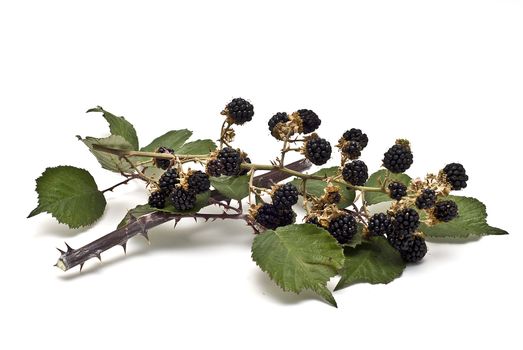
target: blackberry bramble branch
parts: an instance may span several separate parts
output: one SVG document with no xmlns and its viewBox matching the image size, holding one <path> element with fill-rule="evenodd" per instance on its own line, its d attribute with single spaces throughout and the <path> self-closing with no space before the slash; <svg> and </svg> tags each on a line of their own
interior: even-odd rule
<svg viewBox="0 0 523 350">
<path fill-rule="evenodd" d="M 223 119 L 217 143 L 209 139 L 189 140 L 193 133 L 186 129 L 168 131 L 141 148 L 134 125 L 98 106 L 87 112 L 100 114 L 108 122 L 111 135 L 103 138 L 77 136 L 105 169 L 122 175 L 124 180 L 104 190 L 99 190 L 97 183 L 87 170 L 71 166 L 60 166 L 46 169 L 36 181 L 38 204 L 28 217 L 47 212 L 60 222 L 74 228 L 93 225 L 103 213 L 107 204 L 104 194 L 135 180 L 144 182 L 148 197 L 128 211 L 115 230 L 82 247 L 74 249 L 66 243 L 66 250 L 58 249 L 60 253 L 56 266 L 65 271 L 77 266 L 81 269 L 87 261 L 118 245 L 126 251 L 127 241 L 138 234 L 149 240 L 149 230 L 168 221 L 174 221 L 175 225 L 183 218 L 192 218 L 197 221 L 242 220 L 253 234 L 252 258 L 283 290 L 298 293 L 306 289 L 312 290 L 332 306 L 338 306 L 326 283 L 336 275 L 341 276 L 335 290 L 357 283 L 388 283 L 401 275 L 407 264 L 419 263 L 429 251 L 426 241 L 439 238 L 458 239 L 487 235 L 500 235 L 508 233 L 487 224 L 485 207 L 478 199 L 450 194 L 467 187 L 468 175 L 462 164 L 455 162 L 442 165 L 441 170 L 427 174 L 422 178 L 412 178 L 405 173 L 414 162 L 413 147 L 407 139 L 398 139 L 385 151 L 381 161 L 372 164 L 382 168 L 371 174 L 367 163 L 360 159 L 369 141 L 367 134 L 350 124 L 338 140 L 339 162 L 337 166 L 324 167 L 310 173 L 306 171 L 313 165 L 320 166 L 332 160 L 334 149 L 329 141 L 316 133 L 323 122 L 313 110 L 301 108 L 294 112 L 279 112 L 268 118 L 268 136 L 281 143 L 280 153 L 266 163 L 253 162 L 247 152 L 249 145 L 234 145 L 236 132 L 254 120 L 255 111 L 252 103 L 242 98 L 234 98 L 220 112 Z M 305 158 L 288 164 L 286 158 L 291 152 Z M 206 211 L 210 207 L 221 208 L 219 213 Z"/>
</svg>

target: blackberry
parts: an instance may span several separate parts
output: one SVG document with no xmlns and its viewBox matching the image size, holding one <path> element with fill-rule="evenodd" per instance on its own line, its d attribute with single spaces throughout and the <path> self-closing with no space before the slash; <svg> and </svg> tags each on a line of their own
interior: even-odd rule
<svg viewBox="0 0 523 350">
<path fill-rule="evenodd" d="M 272 201 L 274 206 L 278 209 L 289 209 L 298 202 L 298 191 L 296 187 L 291 183 L 287 183 L 279 186 L 273 193 L 272 196 Z"/>
<path fill-rule="evenodd" d="M 399 250 L 401 256 L 405 262 L 414 263 L 419 262 L 426 255 L 427 251 L 427 246 L 424 239 L 421 237 L 413 234 L 410 244 L 407 249 L 403 249 Z"/>
<path fill-rule="evenodd" d="M 383 166 L 389 170 L 393 173 L 400 173 L 404 172 L 409 169 L 413 162 L 413 155 L 408 145 L 404 143 L 397 143 L 390 148 L 384 155 Z"/>
<path fill-rule="evenodd" d="M 404 184 L 400 182 L 392 182 L 388 185 L 389 195 L 391 198 L 399 201 L 400 200 L 405 196 L 407 195 L 407 186 Z"/>
<path fill-rule="evenodd" d="M 319 227 L 325 229 L 320 223 L 317 217 L 313 216 L 311 217 L 307 217 L 306 222 L 306 223 L 318 226 Z"/>
<path fill-rule="evenodd" d="M 451 185 L 452 190 L 460 190 L 467 187 L 467 182 L 469 178 L 462 164 L 456 163 L 451 163 L 446 165 L 442 171 L 446 175 L 446 179 Z"/>
<path fill-rule="evenodd" d="M 171 193 L 175 186 L 175 185 L 179 183 L 179 176 L 177 170 L 173 168 L 168 168 L 162 175 L 159 180 L 159 186 L 161 190 L 167 194 Z"/>
<path fill-rule="evenodd" d="M 202 193 L 208 191 L 210 187 L 210 183 L 209 176 L 205 173 L 201 171 L 194 171 L 189 176 L 187 180 L 189 190 L 193 191 L 196 194 Z"/>
<path fill-rule="evenodd" d="M 368 136 L 359 129 L 352 128 L 344 133 L 342 138 L 346 140 L 346 141 L 357 142 L 362 150 L 367 146 L 368 142 Z"/>
<path fill-rule="evenodd" d="M 241 156 L 239 151 L 229 147 L 226 147 L 219 151 L 217 159 L 223 164 L 222 175 L 231 176 L 237 176 L 240 172 Z"/>
<path fill-rule="evenodd" d="M 420 224 L 420 220 L 419 215 L 417 211 L 411 208 L 406 208 L 408 209 L 403 209 L 396 212 L 394 216 L 394 231 L 400 233 L 407 233 L 411 234 L 415 232 Z"/>
<path fill-rule="evenodd" d="M 153 161 L 154 165 L 159 168 L 166 170 L 170 167 L 171 163 L 171 159 L 154 158 Z M 159 153 L 167 153 L 174 154 L 174 150 L 166 147 L 161 146 L 154 152 Z"/>
<path fill-rule="evenodd" d="M 331 157 L 332 149 L 330 143 L 326 140 L 322 138 L 314 138 L 306 141 L 305 146 L 305 154 L 306 158 L 316 165 L 322 165 L 326 163 Z"/>
<path fill-rule="evenodd" d="M 366 165 L 363 161 L 359 160 L 354 160 L 354 161 L 347 163 L 344 167 L 342 171 L 342 175 L 344 180 L 352 185 L 357 186 L 363 186 L 368 178 L 368 169 Z"/>
<path fill-rule="evenodd" d="M 259 224 L 268 229 L 275 229 L 278 227 L 289 225 L 295 222 L 296 216 L 295 212 L 291 208 L 280 209 L 276 208 L 273 204 L 264 203 L 255 211 L 254 216 L 255 221 Z"/>
<path fill-rule="evenodd" d="M 433 213 L 435 218 L 440 221 L 444 222 L 448 222 L 457 217 L 459 212 L 457 204 L 453 201 L 447 200 L 448 201 L 443 201 L 436 203 Z"/>
<path fill-rule="evenodd" d="M 353 238 L 357 231 L 357 224 L 355 219 L 350 215 L 343 215 L 335 218 L 330 221 L 328 229 L 329 233 L 341 244 L 344 244 L 348 242 Z"/>
<path fill-rule="evenodd" d="M 235 98 L 230 102 L 228 103 L 225 109 L 222 113 L 227 115 L 233 122 L 234 124 L 241 125 L 246 122 L 251 121 L 254 114 L 253 105 L 249 102 L 242 98 Z"/>
<path fill-rule="evenodd" d="M 303 131 L 304 134 L 312 133 L 314 131 L 321 125 L 321 121 L 317 114 L 311 110 L 305 109 L 301 109 L 296 112 L 301 120 L 302 121 Z"/>
<path fill-rule="evenodd" d="M 379 213 L 374 215 L 369 219 L 368 226 L 368 231 L 371 236 L 381 236 L 386 235 L 391 233 L 393 229 L 393 225 L 392 218 L 388 215 L 384 213 Z"/>
<path fill-rule="evenodd" d="M 420 209 L 427 209 L 431 208 L 435 205 L 437 197 L 436 193 L 434 190 L 430 189 L 424 189 L 421 193 L 416 199 L 415 203 L 417 208 Z"/>
<path fill-rule="evenodd" d="M 181 211 L 190 210 L 194 208 L 196 201 L 196 195 L 193 191 L 184 189 L 183 187 L 177 187 L 171 192 L 170 199 L 173 205 L 176 210 Z"/>
<path fill-rule="evenodd" d="M 207 162 L 206 168 L 206 172 L 209 176 L 214 177 L 220 177 L 224 169 L 223 165 L 221 161 L 217 159 L 212 159 Z"/>
<path fill-rule="evenodd" d="M 149 197 L 148 202 L 149 205 L 154 208 L 162 209 L 165 207 L 166 197 L 166 193 L 160 190 L 158 191 L 152 192 Z"/>
<path fill-rule="evenodd" d="M 246 163 L 251 164 L 251 161 L 249 157 L 244 157 L 241 159 L 241 163 Z M 238 175 L 241 176 L 246 175 L 249 171 L 249 169 L 241 169 Z"/>
<path fill-rule="evenodd" d="M 393 230 L 392 232 L 387 235 L 387 239 L 390 245 L 400 252 L 405 250 L 409 250 L 413 243 L 414 237 L 413 233 L 406 231 L 397 230 Z"/>
<path fill-rule="evenodd" d="M 361 152 L 362 148 L 359 143 L 354 141 L 350 141 L 343 147 L 342 152 L 348 155 L 349 159 L 353 160 L 358 158 L 361 156 Z"/>
<path fill-rule="evenodd" d="M 278 123 L 285 123 L 289 121 L 290 120 L 288 114 L 285 112 L 281 112 L 277 113 L 271 117 L 268 123 L 268 126 L 271 133 L 272 134 L 274 129 Z"/>
</svg>

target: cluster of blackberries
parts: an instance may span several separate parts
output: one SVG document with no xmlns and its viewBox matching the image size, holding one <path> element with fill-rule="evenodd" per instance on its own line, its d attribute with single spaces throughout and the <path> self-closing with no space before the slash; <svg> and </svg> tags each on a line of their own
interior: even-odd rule
<svg viewBox="0 0 523 350">
<path fill-rule="evenodd" d="M 301 109 L 291 114 L 293 119 L 297 125 L 296 126 L 299 132 L 304 134 L 308 134 L 314 132 L 321 124 L 321 120 L 315 112 L 311 110 L 305 109 Z M 279 139 L 281 138 L 277 135 L 276 128 L 279 124 L 285 124 L 291 122 L 291 117 L 285 112 L 278 112 L 269 119 L 268 124 L 269 130 L 274 137 Z"/>
<path fill-rule="evenodd" d="M 292 208 L 298 201 L 298 190 L 292 183 L 287 183 L 282 185 L 277 185 L 273 190 L 271 196 L 272 204 L 264 203 L 255 210 L 253 215 L 256 222 L 268 229 L 274 229 L 281 226 L 289 225 L 295 222 L 296 215 Z"/>
<path fill-rule="evenodd" d="M 348 243 L 353 239 L 357 232 L 357 223 L 355 219 L 351 214 L 343 213 L 329 220 L 328 225 L 326 227 L 321 224 L 317 217 L 311 217 L 306 220 L 307 223 L 316 225 L 328 231 L 340 244 L 344 244 Z"/>
<path fill-rule="evenodd" d="M 222 115 L 226 115 L 229 121 L 233 124 L 241 125 L 252 120 L 254 113 L 253 105 L 245 99 L 241 98 L 235 98 L 227 104 L 225 108 L 221 113 Z"/>
<path fill-rule="evenodd" d="M 367 146 L 368 142 L 368 136 L 359 129 L 352 128 L 352 129 L 346 131 L 343 135 L 339 142 L 338 146 L 343 154 L 347 157 L 352 160 L 357 159 L 361 156 L 361 151 Z"/>
<path fill-rule="evenodd" d="M 208 161 L 206 165 L 206 173 L 210 176 L 214 177 L 218 177 L 222 175 L 229 176 L 238 176 L 246 174 L 249 171 L 246 169 L 241 169 L 241 163 L 250 163 L 250 159 L 244 154 L 238 150 L 230 147 L 225 147 L 217 153 L 216 157 Z"/>
<path fill-rule="evenodd" d="M 384 167 L 393 173 L 400 173 L 404 172 L 409 169 L 413 162 L 413 155 L 410 146 L 409 142 L 405 140 L 397 140 L 395 145 L 389 148 L 389 150 L 384 154 L 383 165 Z"/>
<path fill-rule="evenodd" d="M 205 173 L 201 171 L 190 171 L 184 175 L 185 182 L 181 183 L 180 175 L 175 168 L 168 168 L 160 178 L 158 184 L 159 189 L 151 193 L 148 203 L 152 207 L 160 209 L 165 208 L 168 199 L 177 211 L 191 210 L 196 205 L 196 195 L 210 190 L 210 183 L 209 176 Z"/>
</svg>

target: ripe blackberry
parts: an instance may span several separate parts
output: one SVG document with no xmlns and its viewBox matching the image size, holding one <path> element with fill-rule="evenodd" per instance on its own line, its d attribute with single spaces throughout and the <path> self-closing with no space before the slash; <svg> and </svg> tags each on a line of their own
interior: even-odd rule
<svg viewBox="0 0 523 350">
<path fill-rule="evenodd" d="M 387 235 L 387 239 L 390 245 L 400 252 L 405 250 L 409 250 L 413 243 L 414 235 L 408 231 L 396 230 L 395 229 Z"/>
<path fill-rule="evenodd" d="M 231 176 L 237 176 L 240 172 L 241 156 L 239 151 L 229 147 L 226 147 L 219 151 L 217 158 L 223 165 L 222 175 Z"/>
<path fill-rule="evenodd" d="M 207 162 L 206 168 L 206 172 L 209 176 L 214 177 L 218 177 L 222 175 L 224 169 L 223 165 L 220 160 L 216 159 L 212 159 Z"/>
<path fill-rule="evenodd" d="M 288 183 L 281 185 L 273 192 L 272 197 L 272 201 L 274 206 L 278 209 L 289 209 L 298 202 L 298 191 L 296 187 L 291 183 Z"/>
<path fill-rule="evenodd" d="M 415 263 L 420 261 L 426 255 L 427 251 L 427 246 L 425 240 L 421 237 L 414 234 L 407 249 L 403 249 L 399 250 L 401 256 L 405 262 L 411 263 Z"/>
<path fill-rule="evenodd" d="M 366 165 L 363 161 L 359 160 L 354 160 L 354 161 L 347 163 L 342 170 L 342 174 L 343 178 L 346 182 L 351 184 L 355 186 L 363 186 L 368 178 L 368 169 Z"/>
<path fill-rule="evenodd" d="M 422 237 L 415 235 L 413 235 L 408 248 L 406 249 L 401 249 L 399 252 L 401 256 L 405 262 L 415 263 L 421 260 L 427 253 L 427 245 Z"/>
<path fill-rule="evenodd" d="M 264 203 L 255 211 L 254 218 L 257 223 L 263 226 L 268 229 L 274 229 L 281 226 L 285 226 L 294 223 L 296 215 L 291 209 L 278 210 L 273 204 Z"/>
<path fill-rule="evenodd" d="M 179 176 L 177 170 L 173 168 L 168 168 L 162 175 L 159 180 L 159 186 L 161 190 L 167 194 L 171 193 L 175 186 L 175 185 L 179 183 Z"/>
<path fill-rule="evenodd" d="M 393 229 L 393 225 L 392 218 L 388 215 L 384 213 L 379 213 L 374 215 L 369 219 L 368 226 L 368 231 L 371 236 L 381 236 L 386 235 L 391 233 Z"/>
<path fill-rule="evenodd" d="M 240 125 L 244 124 L 246 122 L 251 121 L 254 114 L 253 105 L 249 102 L 242 98 L 235 98 L 230 102 L 228 103 L 225 109 L 222 113 L 228 116 L 235 124 Z"/>
<path fill-rule="evenodd" d="M 153 161 L 154 165 L 159 168 L 166 170 L 170 167 L 171 163 L 171 159 L 154 158 Z M 174 150 L 166 147 L 161 146 L 154 152 L 159 153 L 167 153 L 174 154 Z"/>
<path fill-rule="evenodd" d="M 451 185 L 452 190 L 460 190 L 467 187 L 467 182 L 469 178 L 462 164 L 456 163 L 451 163 L 446 165 L 442 171 L 446 175 L 446 179 Z"/>
<path fill-rule="evenodd" d="M 202 193 L 208 191 L 210 187 L 210 183 L 209 176 L 205 173 L 201 171 L 193 171 L 189 176 L 187 180 L 189 190 L 193 191 L 196 194 Z"/>
<path fill-rule="evenodd" d="M 397 143 L 388 150 L 384 155 L 383 166 L 389 170 L 393 173 L 401 173 L 409 169 L 413 162 L 413 155 L 411 151 L 409 146 L 405 143 Z"/>
<path fill-rule="evenodd" d="M 440 221 L 444 222 L 448 222 L 457 217 L 459 212 L 457 204 L 453 201 L 447 200 L 448 201 L 443 201 L 436 203 L 433 213 L 435 218 Z"/>
<path fill-rule="evenodd" d="M 279 112 L 272 116 L 268 122 L 268 126 L 271 133 L 272 134 L 274 129 L 278 123 L 285 123 L 289 121 L 290 120 L 288 114 L 285 112 Z"/>
<path fill-rule="evenodd" d="M 301 109 L 296 112 L 301 120 L 302 121 L 303 129 L 303 133 L 306 134 L 311 133 L 317 129 L 321 125 L 321 121 L 317 114 L 311 110 L 305 109 Z"/>
<path fill-rule="evenodd" d="M 184 189 L 183 187 L 177 187 L 171 192 L 170 199 L 173 205 L 176 210 L 181 211 L 190 210 L 194 208 L 196 201 L 196 195 L 193 191 Z"/>
<path fill-rule="evenodd" d="M 430 189 L 424 189 L 421 193 L 416 199 L 415 203 L 417 208 L 420 209 L 427 209 L 431 208 L 435 205 L 437 197 L 436 193 L 434 190 Z"/>
<path fill-rule="evenodd" d="M 306 158 L 316 165 L 322 165 L 326 163 L 331 157 L 332 149 L 330 143 L 326 140 L 322 138 L 314 138 L 305 142 L 305 154 Z"/>
<path fill-rule="evenodd" d="M 251 164 L 251 161 L 249 157 L 244 157 L 241 159 L 241 163 L 246 163 Z M 246 175 L 249 171 L 249 169 L 241 169 L 238 175 L 241 176 Z"/>
<path fill-rule="evenodd" d="M 343 135 L 343 139 L 347 141 L 357 142 L 359 145 L 361 150 L 362 150 L 367 146 L 368 142 L 368 136 L 359 129 L 352 128 L 344 133 Z"/>
<path fill-rule="evenodd" d="M 330 221 L 328 229 L 329 233 L 341 244 L 344 244 L 348 242 L 353 238 L 357 231 L 357 224 L 355 219 L 350 215 L 343 215 L 335 218 Z"/>
<path fill-rule="evenodd" d="M 352 160 L 359 158 L 361 156 L 361 152 L 362 148 L 359 143 L 354 141 L 350 141 L 343 147 L 342 152 L 344 153 Z"/>
<path fill-rule="evenodd" d="M 153 192 L 152 192 L 149 197 L 148 202 L 149 205 L 154 208 L 162 209 L 165 207 L 166 197 L 166 193 L 160 190 L 157 191 Z"/>
<path fill-rule="evenodd" d="M 391 198 L 399 201 L 400 200 L 405 196 L 407 195 L 407 186 L 400 182 L 392 182 L 388 185 L 389 195 Z"/>
<path fill-rule="evenodd" d="M 420 223 L 419 215 L 416 210 L 410 208 L 406 208 L 408 209 L 403 209 L 396 212 L 394 216 L 394 231 L 401 233 L 408 233 L 412 234 L 416 231 Z"/>
</svg>

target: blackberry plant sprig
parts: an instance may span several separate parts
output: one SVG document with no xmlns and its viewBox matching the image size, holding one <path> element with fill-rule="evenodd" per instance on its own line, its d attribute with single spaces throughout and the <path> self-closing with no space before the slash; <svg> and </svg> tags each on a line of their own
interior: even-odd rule
<svg viewBox="0 0 523 350">
<path fill-rule="evenodd" d="M 129 238 L 140 235 L 149 240 L 148 231 L 158 225 L 172 220 L 176 224 L 185 217 L 206 221 L 222 219 L 243 220 L 256 235 L 252 247 L 252 258 L 282 289 L 298 293 L 306 289 L 313 290 L 331 305 L 337 305 L 331 291 L 325 286 L 331 277 L 341 276 L 335 290 L 357 283 L 388 283 L 401 275 L 407 264 L 417 263 L 425 257 L 435 238 L 460 239 L 476 236 L 504 234 L 508 232 L 487 225 L 485 206 L 476 198 L 456 196 L 452 193 L 466 188 L 469 177 L 462 164 L 453 162 L 422 178 L 412 178 L 405 173 L 414 162 L 413 147 L 407 139 L 398 139 L 383 155 L 380 170 L 370 174 L 368 163 L 361 158 L 369 141 L 367 133 L 354 127 L 347 129 L 338 140 L 336 147 L 340 153 L 338 165 L 307 172 L 311 165 L 321 166 L 332 161 L 334 149 L 327 139 L 320 136 L 322 119 L 311 109 L 299 109 L 293 113 L 279 112 L 268 118 L 269 133 L 281 146 L 280 152 L 266 163 L 253 161 L 246 151 L 250 148 L 248 144 L 236 145 L 234 136 L 254 120 L 254 108 L 251 102 L 242 98 L 235 98 L 226 104 L 220 114 L 224 118 L 219 134 L 218 145 L 208 138 L 187 142 L 193 133 L 185 129 L 168 131 L 141 148 L 134 125 L 98 106 L 88 111 L 101 113 L 108 123 L 111 135 L 104 138 L 78 136 L 104 169 L 121 174 L 125 179 L 101 191 L 89 171 L 71 166 L 48 168 L 37 180 L 38 204 L 29 217 L 48 211 L 60 222 L 72 228 L 92 225 L 101 217 L 107 204 L 105 194 L 135 180 L 144 182 L 147 194 L 142 203 L 129 210 L 116 230 L 82 247 L 62 249 L 56 266 L 64 270 L 83 265 L 91 258 L 100 258 L 103 252 L 117 245 L 125 249 Z M 286 155 L 292 151 L 306 158 L 287 165 Z M 221 213 L 206 211 L 211 206 L 221 208 Z"/>
</svg>

